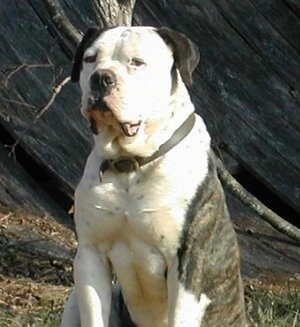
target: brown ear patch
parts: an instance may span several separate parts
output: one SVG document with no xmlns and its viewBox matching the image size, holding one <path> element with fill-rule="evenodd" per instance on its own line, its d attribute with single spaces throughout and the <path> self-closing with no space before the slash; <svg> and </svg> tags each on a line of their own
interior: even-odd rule
<svg viewBox="0 0 300 327">
<path fill-rule="evenodd" d="M 105 31 L 109 29 L 109 28 L 94 27 L 90 27 L 85 34 L 82 39 L 76 51 L 72 70 L 71 75 L 71 81 L 74 82 L 78 82 L 80 76 L 80 72 L 82 68 L 82 62 L 84 53 L 87 48 Z"/>
<path fill-rule="evenodd" d="M 197 46 L 187 37 L 183 34 L 168 28 L 165 27 L 157 29 L 157 33 L 161 36 L 166 43 L 170 45 L 173 49 L 174 60 L 175 64 L 179 70 L 183 80 L 188 87 L 193 84 L 192 74 L 194 70 L 198 64 L 200 59 L 200 54 Z"/>
</svg>

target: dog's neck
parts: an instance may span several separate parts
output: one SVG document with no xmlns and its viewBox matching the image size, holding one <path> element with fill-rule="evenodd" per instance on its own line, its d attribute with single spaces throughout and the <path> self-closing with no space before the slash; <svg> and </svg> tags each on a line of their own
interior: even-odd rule
<svg viewBox="0 0 300 327">
<path fill-rule="evenodd" d="M 161 157 L 171 150 L 175 146 L 179 143 L 189 134 L 193 127 L 195 122 L 195 115 L 193 112 L 174 133 L 169 139 L 168 141 L 160 145 L 159 149 L 150 156 L 146 157 L 136 157 L 138 156 L 130 157 L 122 157 L 115 160 L 109 159 L 104 160 L 100 166 L 99 175 L 100 173 L 100 179 L 102 179 L 103 173 L 107 170 L 111 170 L 117 173 L 129 173 L 137 170 L 143 166 Z"/>
<path fill-rule="evenodd" d="M 95 145 L 95 149 L 100 157 L 104 159 L 116 159 L 122 157 L 148 157 L 154 154 L 159 149 L 160 145 L 168 141 L 179 127 L 189 116 L 194 111 L 194 107 L 184 83 L 180 80 L 175 93 L 170 98 L 168 114 L 155 123 L 149 124 L 146 123 L 144 130 L 138 132 L 138 135 L 132 137 L 128 137 L 118 134 L 117 134 L 110 130 L 103 130 L 99 131 L 98 135 L 94 135 Z"/>
</svg>

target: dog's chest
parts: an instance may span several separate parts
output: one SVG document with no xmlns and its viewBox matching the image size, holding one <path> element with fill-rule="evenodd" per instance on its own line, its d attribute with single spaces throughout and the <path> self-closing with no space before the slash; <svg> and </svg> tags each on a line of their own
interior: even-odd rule
<svg viewBox="0 0 300 327">
<path fill-rule="evenodd" d="M 165 326 L 167 313 L 167 290 L 166 275 L 171 267 L 176 264 L 177 252 L 186 217 L 186 213 L 199 186 L 206 177 L 208 163 L 207 159 L 209 143 L 199 142 L 200 146 L 196 149 L 192 146 L 198 138 L 196 131 L 177 146 L 164 157 L 131 174 L 116 174 L 110 171 L 106 171 L 101 182 L 99 178 L 99 168 L 102 162 L 94 150 L 88 160 L 83 177 L 76 191 L 75 198 L 75 221 L 79 244 L 91 246 L 106 255 L 113 268 L 122 287 L 122 292 L 130 304 L 131 312 L 136 321 L 145 321 L 145 311 L 157 322 L 150 326 Z"/>
<path fill-rule="evenodd" d="M 146 174 L 142 171 L 136 173 L 130 174 L 115 175 L 110 172 L 106 173 L 102 183 L 96 183 L 91 181 L 77 191 L 76 214 L 76 226 L 80 233 L 107 252 L 117 244 L 123 243 L 129 247 L 134 247 L 134 242 L 140 242 L 159 249 L 163 252 L 169 252 L 177 245 L 179 236 L 184 220 L 184 213 L 189 202 L 189 194 L 182 192 L 184 185 L 180 185 L 180 181 L 173 181 L 169 178 L 163 177 L 158 173 Z"/>
<path fill-rule="evenodd" d="M 143 321 L 144 315 L 140 316 L 139 308 L 152 308 L 152 318 L 158 322 L 152 326 L 165 326 L 167 307 L 167 297 L 166 272 L 173 262 L 175 258 L 185 218 L 185 212 L 195 187 L 194 182 L 186 183 L 184 175 L 177 178 L 171 174 L 167 175 L 159 170 L 154 169 L 154 171 L 145 173 L 141 171 L 130 176 L 116 176 L 110 172 L 105 174 L 102 184 L 86 180 L 79 188 L 76 193 L 76 229 L 78 234 L 79 242 L 88 242 L 105 254 L 112 266 L 122 287 L 123 294 L 130 303 L 130 307 L 138 310 L 133 312 L 136 321 Z"/>
<path fill-rule="evenodd" d="M 95 153 L 91 154 L 88 160 L 83 178 L 75 193 L 75 221 L 79 240 L 88 240 L 106 252 L 117 242 L 122 242 L 130 247 L 132 242 L 137 240 L 157 249 L 165 256 L 174 254 L 178 245 L 180 234 L 184 224 L 186 210 L 195 194 L 196 190 L 206 176 L 207 168 L 206 152 L 196 151 L 188 147 L 188 141 L 186 145 L 177 146 L 175 151 L 171 152 L 162 160 L 142 168 L 136 172 L 128 174 L 116 174 L 110 171 L 106 171 L 101 182 L 99 178 L 99 158 Z M 181 162 L 177 164 L 181 152 L 185 152 L 185 158 L 180 158 Z"/>
</svg>

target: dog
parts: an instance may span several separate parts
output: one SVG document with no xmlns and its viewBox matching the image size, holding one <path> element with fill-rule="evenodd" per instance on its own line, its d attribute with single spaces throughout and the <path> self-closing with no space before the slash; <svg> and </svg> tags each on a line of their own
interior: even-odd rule
<svg viewBox="0 0 300 327">
<path fill-rule="evenodd" d="M 229 217 L 222 188 L 217 175 L 208 132 L 202 118 L 197 115 L 187 89 L 192 83 L 192 73 L 198 64 L 200 56 L 197 46 L 185 35 L 167 28 L 139 27 L 120 27 L 106 28 L 92 27 L 85 34 L 76 52 L 71 78 L 73 82 L 79 82 L 82 93 L 82 113 L 90 122 L 95 144 L 86 164 L 83 176 L 75 192 L 75 223 L 78 240 L 78 246 L 74 262 L 74 288 L 64 310 L 61 327 L 103 327 L 127 326 L 150 327 L 247 327 L 240 270 L 239 250 L 236 236 Z"/>
</svg>

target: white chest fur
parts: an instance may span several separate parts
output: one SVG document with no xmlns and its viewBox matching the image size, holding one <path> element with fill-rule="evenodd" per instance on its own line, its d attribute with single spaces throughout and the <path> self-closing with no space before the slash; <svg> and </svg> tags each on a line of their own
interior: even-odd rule
<svg viewBox="0 0 300 327">
<path fill-rule="evenodd" d="M 153 319 L 161 322 L 166 314 L 167 296 L 165 274 L 168 268 L 174 263 L 182 229 L 185 221 L 185 213 L 198 187 L 204 179 L 207 173 L 209 142 L 209 137 L 201 118 L 197 117 L 196 123 L 191 133 L 179 144 L 162 157 L 133 173 L 127 174 L 116 174 L 110 171 L 106 171 L 101 182 L 99 178 L 99 169 L 101 160 L 94 150 L 88 159 L 84 175 L 76 191 L 75 200 L 75 220 L 79 243 L 91 245 L 106 255 L 113 267 L 120 282 L 127 301 L 135 308 L 141 308 L 143 302 L 149 308 L 149 300 L 155 312 Z M 139 310 L 135 314 L 135 320 L 139 320 Z M 199 146 L 195 147 L 196 141 Z"/>
<path fill-rule="evenodd" d="M 201 119 L 197 118 L 197 123 L 192 132 L 179 144 L 163 157 L 133 173 L 116 174 L 110 171 L 106 171 L 101 182 L 99 176 L 99 169 L 102 159 L 93 151 L 89 156 L 83 177 L 76 191 L 75 198 L 75 218 L 79 241 L 81 237 L 88 238 L 94 244 L 100 246 L 104 251 L 106 246 L 111 247 L 113 243 L 121 238 L 125 241 L 135 237 L 150 245 L 160 248 L 159 241 L 169 242 L 170 248 L 175 245 L 184 220 L 184 215 L 187 207 L 194 195 L 197 188 L 205 177 L 207 172 L 207 159 L 209 148 L 209 138 Z M 198 149 L 193 142 L 193 138 L 197 139 Z"/>
</svg>

